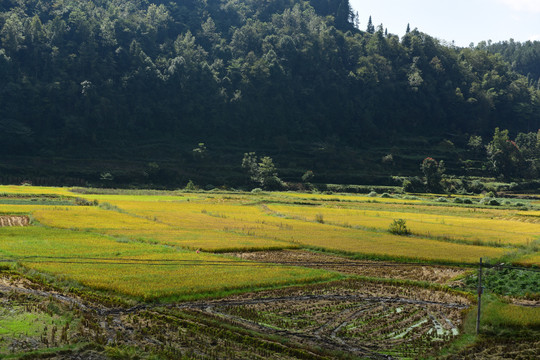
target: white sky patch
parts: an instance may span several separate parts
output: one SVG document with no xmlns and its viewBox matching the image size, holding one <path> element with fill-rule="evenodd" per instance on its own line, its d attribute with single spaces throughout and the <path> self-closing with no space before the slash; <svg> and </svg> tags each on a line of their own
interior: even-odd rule
<svg viewBox="0 0 540 360">
<path fill-rule="evenodd" d="M 536 0 L 500 0 L 498 1 L 504 4 L 505 4 L 513 9 L 517 11 L 527 11 L 540 13 L 540 1 Z"/>
<path fill-rule="evenodd" d="M 528 40 L 533 41 L 540 41 L 540 34 L 536 34 L 538 35 L 534 35 L 530 36 Z"/>
<path fill-rule="evenodd" d="M 540 0 L 447 0 L 443 1 L 425 0 L 349 0 L 353 9 L 359 13 L 360 29 L 365 31 L 370 14 L 375 27 L 381 23 L 391 33 L 403 36 L 408 23 L 411 29 L 416 28 L 436 38 L 450 42 L 455 41 L 456 46 L 468 47 L 471 42 L 476 43 L 490 40 L 494 42 L 507 41 L 511 38 L 516 41 L 523 42 L 536 38 L 535 34 L 540 34 L 539 26 L 540 22 Z"/>
</svg>

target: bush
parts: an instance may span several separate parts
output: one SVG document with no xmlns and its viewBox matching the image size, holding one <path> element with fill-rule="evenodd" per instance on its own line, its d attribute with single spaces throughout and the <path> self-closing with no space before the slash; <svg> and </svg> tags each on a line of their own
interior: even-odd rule
<svg viewBox="0 0 540 360">
<path fill-rule="evenodd" d="M 323 214 L 319 213 L 315 215 L 315 221 L 319 223 L 324 224 L 324 218 Z"/>
<path fill-rule="evenodd" d="M 387 193 L 384 193 L 379 197 L 384 198 L 392 198 L 392 197 L 391 195 Z"/>
<path fill-rule="evenodd" d="M 260 188 L 255 188 L 251 190 L 251 193 L 256 194 L 260 194 L 262 191 L 262 189 Z"/>
<path fill-rule="evenodd" d="M 370 197 L 376 197 L 378 195 L 377 192 L 373 191 L 372 191 L 367 195 Z"/>
<path fill-rule="evenodd" d="M 485 190 L 485 186 L 481 181 L 477 180 L 473 180 L 472 182 L 465 182 L 464 184 L 466 188 L 467 191 L 478 194 Z"/>
<path fill-rule="evenodd" d="M 464 198 L 463 201 L 464 204 L 472 204 L 473 202 L 472 200 L 468 198 Z"/>
<path fill-rule="evenodd" d="M 453 202 L 456 203 L 460 204 L 463 203 L 464 203 L 464 199 L 460 198 L 454 198 Z"/>
<path fill-rule="evenodd" d="M 394 219 L 392 223 L 390 225 L 388 231 L 393 234 L 398 235 L 408 235 L 411 233 L 410 232 L 406 225 L 406 221 L 403 219 Z"/>
<path fill-rule="evenodd" d="M 405 179 L 402 184 L 403 188 L 403 190 L 407 192 L 420 193 L 425 192 L 425 186 L 423 182 L 420 178 L 416 177 L 411 177 L 413 178 Z"/>
<path fill-rule="evenodd" d="M 448 202 L 447 198 L 441 197 L 438 198 L 434 201 L 441 202 Z"/>
<path fill-rule="evenodd" d="M 402 199 L 407 200 L 420 200 L 420 198 L 416 196 L 415 196 L 405 195 L 407 196 L 403 196 Z"/>
<path fill-rule="evenodd" d="M 488 205 L 495 206 L 499 206 L 501 205 L 499 201 L 495 199 L 492 199 L 488 201 Z"/>
<path fill-rule="evenodd" d="M 96 206 L 99 204 L 97 200 L 91 201 L 88 200 L 83 198 L 77 197 L 75 199 L 75 204 L 79 206 Z"/>
<path fill-rule="evenodd" d="M 197 187 L 192 180 L 189 180 L 185 187 L 184 186 L 184 190 L 189 191 L 194 191 L 199 189 Z"/>
</svg>

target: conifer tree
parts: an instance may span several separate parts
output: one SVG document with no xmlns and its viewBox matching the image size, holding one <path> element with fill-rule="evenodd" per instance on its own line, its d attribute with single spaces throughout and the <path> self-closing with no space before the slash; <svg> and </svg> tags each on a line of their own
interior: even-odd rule
<svg viewBox="0 0 540 360">
<path fill-rule="evenodd" d="M 351 24 L 351 20 L 353 20 L 354 16 L 351 10 L 349 0 L 341 0 L 336 12 L 335 21 L 336 27 L 343 30 L 350 28 Z"/>
<path fill-rule="evenodd" d="M 368 22 L 366 31 L 371 34 L 374 34 L 375 30 L 375 28 L 372 22 L 372 18 L 370 15 Z"/>
</svg>

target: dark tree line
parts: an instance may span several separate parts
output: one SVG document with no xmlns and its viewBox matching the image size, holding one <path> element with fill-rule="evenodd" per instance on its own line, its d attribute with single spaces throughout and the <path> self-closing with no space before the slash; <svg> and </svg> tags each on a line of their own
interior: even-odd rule
<svg viewBox="0 0 540 360">
<path fill-rule="evenodd" d="M 540 93 L 527 76 L 534 77 L 538 73 L 532 62 L 499 55 L 511 51 L 485 46 L 461 49 L 446 45 L 414 28 L 401 38 L 383 31 L 383 26 L 363 32 L 353 25 L 358 21 L 347 0 L 270 0 L 188 0 L 184 1 L 132 0 L 5 0 L 0 3 L 0 151 L 5 153 L 44 154 L 86 152 L 90 149 L 118 147 L 145 139 L 158 139 L 168 144 L 195 139 L 215 144 L 234 143 L 249 150 L 281 140 L 317 143 L 333 137 L 352 147 L 364 146 L 365 142 L 382 142 L 406 134 L 427 135 L 445 132 L 489 135 L 497 125 L 514 133 L 536 131 L 540 126 Z M 360 16 L 368 20 L 369 13 Z"/>
</svg>

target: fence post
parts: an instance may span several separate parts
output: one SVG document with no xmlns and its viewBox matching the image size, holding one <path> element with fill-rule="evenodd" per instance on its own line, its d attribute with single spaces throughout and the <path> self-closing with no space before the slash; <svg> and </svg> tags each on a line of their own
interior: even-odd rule
<svg viewBox="0 0 540 360">
<path fill-rule="evenodd" d="M 483 291 L 482 284 L 482 258 L 480 258 L 479 266 L 478 279 L 478 307 L 476 325 L 476 335 L 480 334 L 479 333 L 480 326 L 481 306 L 481 296 Z"/>
</svg>

